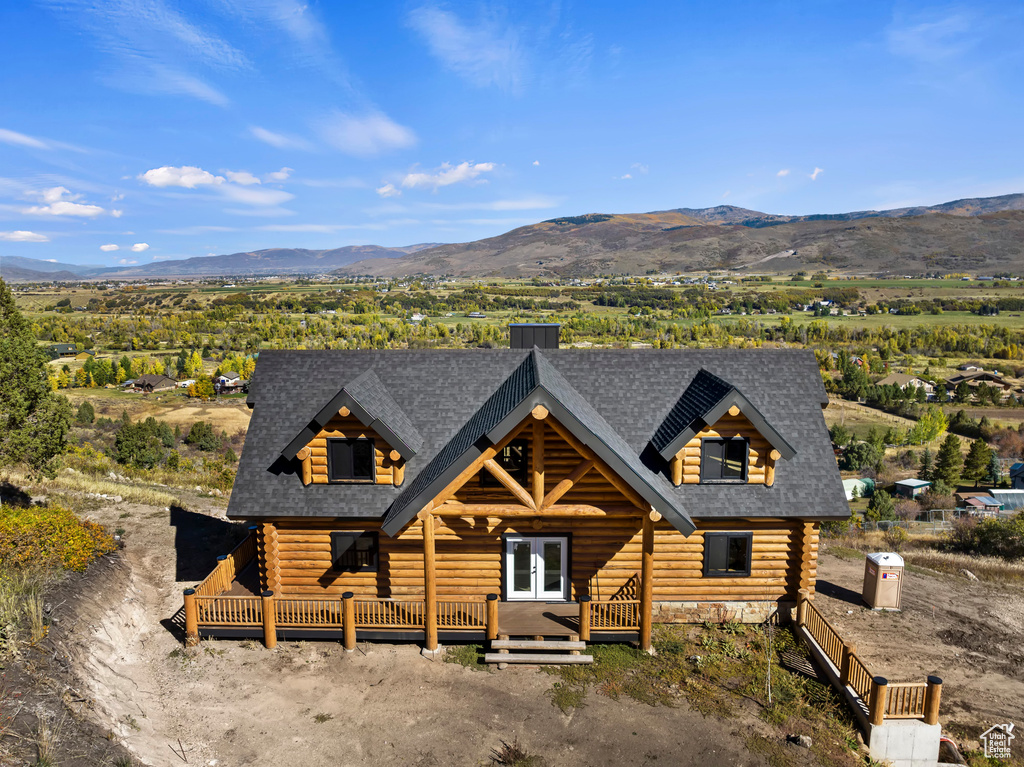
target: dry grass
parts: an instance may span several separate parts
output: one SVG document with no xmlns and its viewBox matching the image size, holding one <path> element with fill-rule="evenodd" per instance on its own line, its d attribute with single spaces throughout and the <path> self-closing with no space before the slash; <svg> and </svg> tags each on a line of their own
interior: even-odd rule
<svg viewBox="0 0 1024 767">
<path fill-rule="evenodd" d="M 115 481 L 95 478 L 79 473 L 70 474 L 65 472 L 59 474 L 54 478 L 39 482 L 32 478 L 27 473 L 11 468 L 4 473 L 7 481 L 23 488 L 32 495 L 49 494 L 64 491 L 70 494 L 81 493 L 91 493 L 112 496 L 120 496 L 127 501 L 141 504 L 167 507 L 179 502 L 178 495 L 150 486 L 139 484 L 124 484 Z"/>
<path fill-rule="evenodd" d="M 963 571 L 967 570 L 982 581 L 999 584 L 1024 584 L 1024 562 L 1008 561 L 998 557 L 976 556 L 940 550 L 946 539 L 940 534 L 913 535 L 910 543 L 901 554 L 908 566 L 925 568 L 942 573 L 963 577 Z M 851 549 L 863 552 L 872 552 L 886 550 L 882 532 L 869 532 L 858 535 L 849 535 L 826 544 L 825 550 L 841 558 L 847 558 Z"/>
</svg>

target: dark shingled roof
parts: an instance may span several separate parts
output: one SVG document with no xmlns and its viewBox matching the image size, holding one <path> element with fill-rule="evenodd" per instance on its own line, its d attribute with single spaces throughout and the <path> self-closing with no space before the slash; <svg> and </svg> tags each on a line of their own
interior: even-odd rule
<svg viewBox="0 0 1024 767">
<path fill-rule="evenodd" d="M 664 460 L 670 460 L 703 428 L 714 424 L 735 404 L 757 430 L 787 460 L 792 458 L 796 451 L 753 404 L 734 386 L 702 368 L 695 377 L 652 437 L 651 444 Z"/>
<path fill-rule="evenodd" d="M 675 525 L 685 525 L 687 509 L 693 517 L 847 517 L 849 510 L 821 411 L 827 399 L 813 353 L 793 350 L 504 350 L 262 351 L 247 399 L 254 409 L 227 514 L 234 519 L 297 517 L 390 519 L 392 523 L 419 509 L 406 503 L 468 462 L 540 401 L 549 402 L 553 417 L 575 432 Z M 778 462 L 774 486 L 703 484 L 671 486 L 664 460 L 648 454 L 651 440 L 701 369 L 732 385 L 796 450 L 791 459 Z M 297 462 L 281 454 L 338 393 L 371 372 L 420 436 L 422 443 L 406 464 L 406 484 L 400 488 L 384 485 L 301 485 Z"/>
<path fill-rule="evenodd" d="M 354 416 L 365 426 L 373 429 L 385 439 L 390 447 L 398 451 L 405 460 L 409 460 L 422 445 L 422 438 L 408 417 L 391 396 L 382 382 L 371 370 L 363 373 L 345 385 L 313 418 L 282 452 L 283 457 L 290 460 L 335 416 L 342 406 L 347 406 Z"/>
</svg>

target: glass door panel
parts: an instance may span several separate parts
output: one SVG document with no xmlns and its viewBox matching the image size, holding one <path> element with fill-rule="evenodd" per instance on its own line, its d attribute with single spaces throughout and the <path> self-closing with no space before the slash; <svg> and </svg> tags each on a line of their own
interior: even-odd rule
<svg viewBox="0 0 1024 767">
<path fill-rule="evenodd" d="M 539 573 L 538 582 L 539 590 L 538 597 L 548 599 L 564 599 L 565 551 L 565 541 L 561 539 L 545 539 L 539 541 Z"/>
<path fill-rule="evenodd" d="M 566 598 L 567 571 L 567 542 L 565 538 L 511 537 L 506 539 L 505 562 L 507 600 L 562 600 Z"/>
<path fill-rule="evenodd" d="M 508 598 L 533 598 L 535 594 L 535 559 L 533 551 L 533 541 L 529 539 L 509 540 L 509 549 L 511 593 Z"/>
</svg>

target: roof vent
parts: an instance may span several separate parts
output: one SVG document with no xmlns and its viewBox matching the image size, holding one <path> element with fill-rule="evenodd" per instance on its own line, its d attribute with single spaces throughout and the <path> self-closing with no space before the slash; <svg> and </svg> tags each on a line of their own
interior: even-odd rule
<svg viewBox="0 0 1024 767">
<path fill-rule="evenodd" d="M 559 349 L 560 323 L 513 323 L 509 325 L 510 349 L 530 349 L 535 346 L 544 349 Z"/>
</svg>

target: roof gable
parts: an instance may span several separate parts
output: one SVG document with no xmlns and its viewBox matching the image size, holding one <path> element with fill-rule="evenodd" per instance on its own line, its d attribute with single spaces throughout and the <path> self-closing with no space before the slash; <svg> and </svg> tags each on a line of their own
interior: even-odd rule
<svg viewBox="0 0 1024 767">
<path fill-rule="evenodd" d="M 665 461 L 671 460 L 704 426 L 712 426 L 733 407 L 737 407 L 765 439 L 787 460 L 795 457 L 796 451 L 768 421 L 762 414 L 736 387 L 702 367 L 661 423 L 651 439 L 651 445 Z"/>
<path fill-rule="evenodd" d="M 489 447 L 499 443 L 526 419 L 535 407 L 541 405 L 576 438 L 600 458 L 640 496 L 687 536 L 696 527 L 678 499 L 672 498 L 663 479 L 647 470 L 636 452 L 550 363 L 535 347 L 437 455 L 419 474 L 414 482 L 393 504 L 382 526 L 386 533 L 394 535 L 412 520 L 414 516 Z"/>
<path fill-rule="evenodd" d="M 335 396 L 321 408 L 306 427 L 290 441 L 280 454 L 289 461 L 321 430 L 342 407 L 346 407 L 364 426 L 371 428 L 383 437 L 391 448 L 395 450 L 407 461 L 421 448 L 423 440 L 413 424 L 388 392 L 386 387 L 371 369 L 363 373 L 342 387 Z"/>
</svg>

